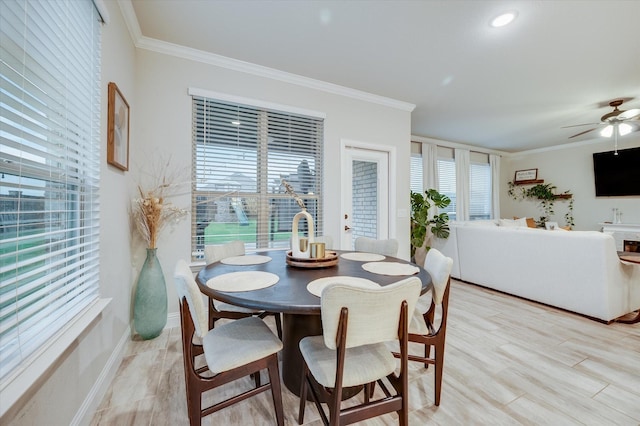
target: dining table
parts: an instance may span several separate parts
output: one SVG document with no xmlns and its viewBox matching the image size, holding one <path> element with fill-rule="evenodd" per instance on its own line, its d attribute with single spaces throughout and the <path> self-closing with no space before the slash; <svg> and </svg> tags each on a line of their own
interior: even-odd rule
<svg viewBox="0 0 640 426">
<path fill-rule="evenodd" d="M 432 289 L 431 276 L 420 266 L 399 258 L 370 253 L 336 250 L 327 250 L 326 257 L 332 256 L 336 260 L 330 263 L 292 262 L 286 250 L 267 250 L 214 262 L 203 267 L 195 278 L 202 293 L 217 300 L 258 311 L 281 312 L 283 325 L 282 380 L 286 387 L 293 393 L 299 396 L 303 361 L 298 345 L 301 339 L 307 336 L 322 334 L 320 293 L 323 286 L 330 282 L 338 282 L 385 286 L 415 275 L 422 281 L 422 295 Z"/>
<path fill-rule="evenodd" d="M 618 254 L 619 258 L 623 261 L 636 264 L 640 264 L 640 252 L 623 251 L 619 251 Z M 616 319 L 615 321 L 620 323 L 629 324 L 635 324 L 640 323 L 640 309 Z"/>
</svg>

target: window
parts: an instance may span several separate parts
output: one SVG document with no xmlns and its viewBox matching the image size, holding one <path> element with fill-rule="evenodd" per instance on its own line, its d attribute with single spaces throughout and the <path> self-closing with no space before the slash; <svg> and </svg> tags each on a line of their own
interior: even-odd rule
<svg viewBox="0 0 640 426">
<path fill-rule="evenodd" d="M 476 152 L 470 152 L 470 159 L 469 180 L 470 178 L 469 211 L 469 220 L 488 219 L 492 218 L 492 194 L 491 167 L 488 154 Z M 451 199 L 451 204 L 445 209 L 440 209 L 439 212 L 447 212 L 451 220 L 456 220 L 456 203 L 457 199 L 456 178 L 456 163 L 453 149 L 441 146 L 437 147 L 438 154 L 437 165 L 438 191 Z M 412 142 L 410 170 L 411 176 L 410 183 L 412 191 L 422 192 L 422 180 L 423 174 L 422 149 L 421 144 Z"/>
<path fill-rule="evenodd" d="M 73 318 L 99 296 L 99 232 L 100 104 L 100 18 L 91 1 L 46 2 L 2 1 L 0 5 L 0 341 L 0 377 L 6 377 Z"/>
<path fill-rule="evenodd" d="M 437 210 L 441 213 L 446 212 L 451 220 L 456 220 L 456 169 L 455 160 L 452 158 L 438 158 L 437 162 L 438 170 L 438 192 L 449 197 L 452 201 L 447 208 Z"/>
<path fill-rule="evenodd" d="M 300 209 L 295 200 L 285 192 L 282 180 L 289 182 L 304 202 L 308 211 L 314 218 L 317 234 L 322 234 L 322 185 L 323 119 L 319 118 L 211 99 L 193 95 L 193 148 L 194 154 L 192 196 L 192 250 L 194 258 L 201 258 L 204 245 L 221 243 L 240 239 L 249 249 L 288 248 L 293 217 Z M 306 231 L 306 221 L 300 221 L 300 229 Z"/>
<path fill-rule="evenodd" d="M 416 192 L 423 194 L 423 188 L 422 190 L 423 183 L 422 158 L 420 154 L 411 153 L 410 172 L 410 185 L 411 191 Z"/>
<path fill-rule="evenodd" d="M 480 163 L 472 162 L 470 166 L 470 209 L 469 207 L 470 220 L 491 219 L 491 170 L 489 162 Z"/>
</svg>

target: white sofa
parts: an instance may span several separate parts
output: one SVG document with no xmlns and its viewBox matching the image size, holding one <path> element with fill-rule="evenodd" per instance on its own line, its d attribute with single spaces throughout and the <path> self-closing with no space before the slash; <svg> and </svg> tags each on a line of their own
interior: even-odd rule
<svg viewBox="0 0 640 426">
<path fill-rule="evenodd" d="M 451 222 L 451 236 L 446 240 L 435 240 L 430 244 L 455 260 L 451 276 L 461 280 L 581 314 L 607 322 L 640 308 L 640 265 L 621 261 L 617 255 L 614 240 L 611 235 L 593 231 L 552 231 L 522 227 L 497 226 L 495 221 L 472 221 L 468 222 Z"/>
</svg>

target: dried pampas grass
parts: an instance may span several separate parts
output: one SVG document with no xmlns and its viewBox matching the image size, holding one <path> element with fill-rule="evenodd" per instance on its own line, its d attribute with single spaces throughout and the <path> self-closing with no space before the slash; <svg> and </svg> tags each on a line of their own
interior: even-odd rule
<svg viewBox="0 0 640 426">
<path fill-rule="evenodd" d="M 157 241 L 160 231 L 168 224 L 172 222 L 176 223 L 183 217 L 188 214 L 187 210 L 178 207 L 169 202 L 167 198 L 175 194 L 173 193 L 176 187 L 175 181 L 166 175 L 168 162 L 160 168 L 161 174 L 155 176 L 160 176 L 149 190 L 138 185 L 139 198 L 133 199 L 133 217 L 136 227 L 143 238 L 147 243 L 148 248 L 157 248 Z"/>
</svg>

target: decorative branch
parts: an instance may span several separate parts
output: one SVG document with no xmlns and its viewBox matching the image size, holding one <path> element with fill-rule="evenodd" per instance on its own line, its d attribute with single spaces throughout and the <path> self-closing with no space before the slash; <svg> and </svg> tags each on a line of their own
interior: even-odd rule
<svg viewBox="0 0 640 426">
<path fill-rule="evenodd" d="M 292 186 L 284 179 L 282 179 L 281 182 L 285 188 L 285 192 L 294 198 L 294 199 L 303 211 L 306 211 L 307 209 L 303 201 L 297 194 L 294 190 Z"/>
<path fill-rule="evenodd" d="M 179 180 L 176 175 L 171 173 L 170 160 L 161 160 L 152 161 L 151 185 L 149 189 L 138 184 L 139 198 L 133 199 L 133 206 L 132 215 L 137 229 L 149 248 L 157 248 L 157 242 L 160 231 L 169 223 L 178 221 L 188 213 L 187 209 L 180 208 L 169 202 L 168 198 L 175 196 Z"/>
</svg>

